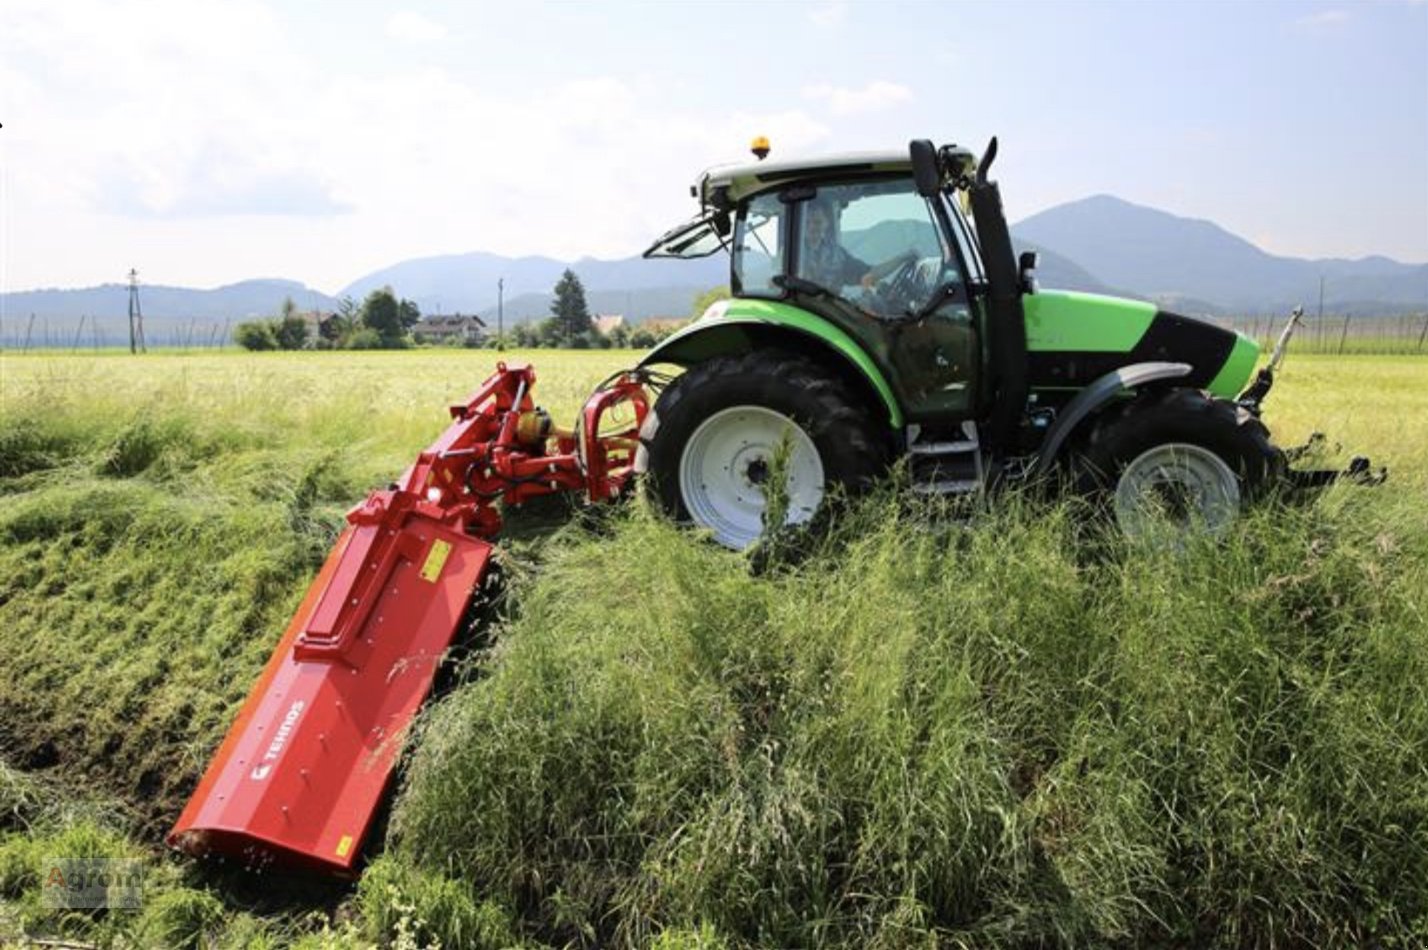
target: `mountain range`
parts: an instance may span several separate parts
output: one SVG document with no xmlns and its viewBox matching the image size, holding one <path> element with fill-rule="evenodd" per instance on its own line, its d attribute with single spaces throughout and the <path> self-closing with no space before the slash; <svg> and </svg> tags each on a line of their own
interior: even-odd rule
<svg viewBox="0 0 1428 950">
<path fill-rule="evenodd" d="M 1272 255 L 1211 222 L 1181 217 L 1102 194 L 1041 211 L 1011 228 L 1019 249 L 1036 249 L 1042 256 L 1037 274 L 1042 286 L 1144 298 L 1190 314 L 1281 313 L 1298 303 L 1316 306 L 1322 277 L 1325 309 L 1334 313 L 1377 314 L 1428 311 L 1428 264 L 1405 264 L 1382 257 L 1310 260 Z M 476 312 L 493 323 L 497 307 L 497 279 L 504 279 L 504 316 L 509 323 L 545 316 L 549 312 L 550 290 L 568 266 L 581 277 L 592 312 L 625 314 L 628 320 L 688 315 L 694 296 L 727 280 L 727 259 L 721 254 L 694 261 L 584 258 L 570 262 L 539 256 L 511 258 L 483 251 L 403 261 L 360 277 L 331 297 L 292 280 L 251 280 L 208 290 L 146 285 L 140 291 L 146 326 L 151 342 L 174 342 L 220 323 L 276 313 L 287 296 L 301 309 L 335 309 L 343 295 L 359 300 L 372 290 L 387 285 L 428 313 Z M 32 315 L 67 326 L 70 333 L 82 315 L 111 338 L 127 325 L 127 285 L 108 284 L 84 289 L 43 289 L 0 294 L 0 340 L 13 345 Z M 887 232 L 862 236 L 870 248 L 898 237 Z"/>
</svg>

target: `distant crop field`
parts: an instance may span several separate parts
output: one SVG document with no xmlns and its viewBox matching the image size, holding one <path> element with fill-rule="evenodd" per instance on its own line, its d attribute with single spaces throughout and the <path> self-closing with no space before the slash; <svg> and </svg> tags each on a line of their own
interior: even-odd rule
<svg viewBox="0 0 1428 950">
<path fill-rule="evenodd" d="M 1393 473 L 1380 489 L 1338 488 L 1311 505 L 1258 509 L 1224 538 L 1168 553 L 1097 539 L 1075 504 L 1017 498 L 968 522 L 889 491 L 848 515 L 802 566 L 754 577 L 743 559 L 630 505 L 593 530 L 576 526 L 507 547 L 511 597 L 492 637 L 421 720 L 379 856 L 351 891 L 271 896 L 265 883 L 166 855 L 159 844 L 356 500 L 393 477 L 448 423 L 447 407 L 482 382 L 499 355 L 488 350 L 385 353 L 0 354 L 0 945 L 35 936 L 130 946 L 470 947 L 1051 946 L 1424 946 L 1428 928 L 1428 358 L 1291 354 L 1265 412 L 1279 443 L 1289 446 L 1318 428 L 1342 446 L 1325 464 L 1366 453 Z M 145 866 L 145 906 L 131 913 L 60 912 L 43 903 L 41 869 L 51 856 L 132 857 Z M 536 400 L 567 424 L 591 387 L 639 354 L 540 350 L 499 356 L 537 367 Z"/>
<path fill-rule="evenodd" d="M 234 351 L 171 353 L 136 358 L 126 353 L 0 353 L 0 409 L 14 417 L 41 413 L 100 428 L 126 415 L 202 414 L 209 423 L 247 429 L 269 428 L 277 441 L 299 447 L 365 446 L 364 463 L 399 468 L 446 423 L 445 406 L 461 398 L 489 374 L 498 359 L 534 364 L 538 372 L 537 399 L 560 422 L 569 422 L 592 387 L 609 374 L 638 362 L 639 351 L 556 351 L 422 350 L 393 352 L 311 352 L 252 354 Z M 1320 428 L 1350 451 L 1371 453 L 1412 479 L 1425 469 L 1428 458 L 1428 360 L 1409 355 L 1301 354 L 1292 351 L 1266 407 L 1266 419 L 1281 444 L 1293 444 Z"/>
</svg>

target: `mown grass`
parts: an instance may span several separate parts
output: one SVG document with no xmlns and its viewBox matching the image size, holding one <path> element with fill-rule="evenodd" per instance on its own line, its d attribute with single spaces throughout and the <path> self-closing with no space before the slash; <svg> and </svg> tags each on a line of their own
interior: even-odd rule
<svg viewBox="0 0 1428 950">
<path fill-rule="evenodd" d="M 0 826 L 0 927 L 146 945 L 181 945 L 209 933 L 231 946 L 599 944 L 681 946 L 845 945 L 1418 945 L 1428 939 L 1428 797 L 1427 596 L 1428 362 L 1394 358 L 1290 359 L 1268 415 L 1283 443 L 1319 428 L 1391 465 L 1395 481 L 1378 491 L 1337 490 L 1310 508 L 1265 510 L 1220 542 L 1174 556 L 1090 539 L 1074 506 L 1018 503 L 965 524 L 892 498 L 875 499 L 801 566 L 754 578 L 740 560 L 634 510 L 591 534 L 572 527 L 546 543 L 539 572 L 516 571 L 512 612 L 493 652 L 427 714 L 393 817 L 389 848 L 335 918 L 324 903 L 294 904 L 278 916 L 249 914 L 229 883 L 161 855 L 156 846 L 325 551 L 346 507 L 397 471 L 445 424 L 443 408 L 485 377 L 491 353 L 455 353 L 2 359 L 0 370 L 0 761 Z M 137 854 L 151 867 L 152 899 L 141 914 L 57 916 L 38 906 L 37 862 L 87 849 Z M 534 354 L 543 401 L 561 418 L 629 354 Z"/>
</svg>

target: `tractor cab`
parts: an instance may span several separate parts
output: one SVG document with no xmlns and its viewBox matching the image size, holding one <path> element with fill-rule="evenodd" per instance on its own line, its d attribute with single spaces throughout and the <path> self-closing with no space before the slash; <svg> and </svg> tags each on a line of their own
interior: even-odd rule
<svg viewBox="0 0 1428 950">
<path fill-rule="evenodd" d="M 730 284 L 736 314 L 756 302 L 768 308 L 788 307 L 815 316 L 850 338 L 888 381 L 901 415 L 912 421 L 958 422 L 975 414 L 981 395 L 986 334 L 977 300 L 987 284 L 980 249 L 957 201 L 942 187 L 920 191 L 908 151 L 834 156 L 806 162 L 763 162 L 712 170 L 703 175 L 695 189 L 702 210 L 694 219 L 663 236 L 645 253 L 651 257 L 701 257 L 723 250 L 731 255 Z M 728 317 L 730 305 L 706 315 L 711 321 Z M 960 152 L 969 165 L 971 153 Z"/>
</svg>

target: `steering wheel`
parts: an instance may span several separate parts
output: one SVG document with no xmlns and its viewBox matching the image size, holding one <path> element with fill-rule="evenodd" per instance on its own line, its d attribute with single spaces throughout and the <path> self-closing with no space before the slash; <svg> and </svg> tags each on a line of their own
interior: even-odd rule
<svg viewBox="0 0 1428 950">
<path fill-rule="evenodd" d="M 878 308 L 880 316 L 901 316 L 907 308 L 916 298 L 921 289 L 922 281 L 919 271 L 920 260 L 914 256 L 905 260 L 875 285 L 872 297 Z"/>
</svg>

